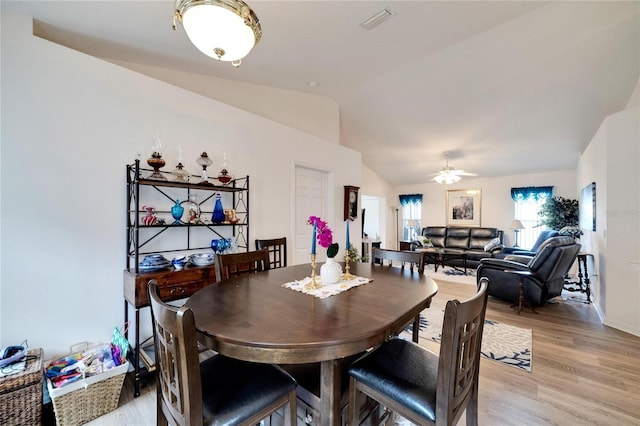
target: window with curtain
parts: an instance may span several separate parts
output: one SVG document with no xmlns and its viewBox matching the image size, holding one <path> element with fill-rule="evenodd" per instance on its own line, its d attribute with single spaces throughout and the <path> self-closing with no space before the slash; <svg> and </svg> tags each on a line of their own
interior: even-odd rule
<svg viewBox="0 0 640 426">
<path fill-rule="evenodd" d="M 406 241 L 411 241 L 416 239 L 421 233 L 421 216 L 422 194 L 405 194 L 399 196 L 401 206 L 402 228 L 402 239 Z"/>
<path fill-rule="evenodd" d="M 511 188 L 511 196 L 514 202 L 514 219 L 520 220 L 525 229 L 519 230 L 519 246 L 526 249 L 531 248 L 542 231 L 548 228 L 540 223 L 540 218 L 538 213 L 546 200 L 552 196 L 552 192 L 553 186 L 545 186 L 543 187 L 531 187 Z"/>
</svg>

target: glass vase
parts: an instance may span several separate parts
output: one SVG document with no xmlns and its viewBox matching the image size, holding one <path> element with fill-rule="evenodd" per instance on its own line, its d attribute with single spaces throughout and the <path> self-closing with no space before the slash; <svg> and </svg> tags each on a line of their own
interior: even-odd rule
<svg viewBox="0 0 640 426">
<path fill-rule="evenodd" d="M 223 208 L 221 200 L 221 197 L 219 193 L 217 193 L 215 199 L 214 209 L 212 215 L 212 222 L 215 224 L 219 224 L 224 223 L 225 219 L 224 209 Z"/>
<path fill-rule="evenodd" d="M 171 209 L 171 213 L 174 220 L 173 225 L 177 225 L 181 224 L 181 219 L 184 212 L 184 207 L 181 206 L 179 201 L 177 198 L 175 204 Z"/>
</svg>

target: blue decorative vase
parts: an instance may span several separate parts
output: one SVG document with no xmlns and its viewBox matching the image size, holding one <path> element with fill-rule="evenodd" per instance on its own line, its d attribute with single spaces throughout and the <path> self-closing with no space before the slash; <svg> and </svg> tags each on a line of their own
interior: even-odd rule
<svg viewBox="0 0 640 426">
<path fill-rule="evenodd" d="M 181 224 L 181 220 L 180 220 L 184 212 L 184 207 L 181 206 L 179 201 L 177 198 L 175 204 L 171 209 L 171 213 L 174 220 L 173 225 L 177 225 Z"/>
<path fill-rule="evenodd" d="M 222 253 L 232 248 L 232 244 L 231 239 L 213 239 L 211 242 L 211 246 L 212 250 L 216 253 Z"/>
<path fill-rule="evenodd" d="M 221 200 L 221 197 L 219 193 L 217 193 L 213 212 L 212 217 L 212 222 L 215 224 L 220 224 L 224 222 L 225 220 L 225 216 L 224 211 Z"/>
</svg>

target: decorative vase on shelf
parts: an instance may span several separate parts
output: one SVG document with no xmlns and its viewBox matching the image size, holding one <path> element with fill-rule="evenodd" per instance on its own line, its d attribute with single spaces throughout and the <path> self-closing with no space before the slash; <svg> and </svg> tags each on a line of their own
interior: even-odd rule
<svg viewBox="0 0 640 426">
<path fill-rule="evenodd" d="M 329 257 L 323 265 L 321 266 L 320 271 L 321 280 L 323 284 L 334 284 L 340 281 L 340 277 L 342 274 L 342 266 L 333 258 Z"/>
<path fill-rule="evenodd" d="M 172 172 L 174 176 L 176 176 L 175 182 L 184 183 L 188 183 L 189 181 L 189 175 L 190 175 L 189 171 L 185 169 L 183 163 L 179 162 L 176 167 L 176 169 Z"/>
<path fill-rule="evenodd" d="M 217 179 L 224 185 L 228 185 L 233 179 L 232 175 L 228 172 L 229 166 L 229 156 L 225 151 L 222 156 L 222 160 L 220 166 L 221 166 L 221 170 L 218 175 Z"/>
<path fill-rule="evenodd" d="M 233 178 L 229 173 L 227 169 L 222 169 L 219 174 L 217 178 L 223 185 L 228 185 L 231 181 Z"/>
<path fill-rule="evenodd" d="M 155 208 L 151 206 L 143 206 L 143 209 L 146 210 L 147 214 L 141 218 L 143 224 L 148 226 L 156 224 L 157 220 L 157 218 L 155 214 Z"/>
<path fill-rule="evenodd" d="M 202 180 L 199 184 L 208 185 L 213 185 L 208 181 L 207 168 L 207 167 L 211 165 L 213 162 L 209 157 L 207 153 L 208 152 L 202 152 L 201 156 L 196 160 L 197 164 L 203 168 L 201 176 Z"/>
<path fill-rule="evenodd" d="M 181 224 L 181 219 L 184 212 L 184 207 L 181 206 L 179 201 L 177 198 L 175 204 L 171 209 L 171 213 L 174 220 L 173 225 L 177 225 Z"/>
<path fill-rule="evenodd" d="M 224 209 L 223 208 L 221 200 L 221 196 L 218 192 L 215 197 L 215 201 L 214 208 L 212 215 L 212 222 L 215 224 L 219 224 L 224 223 L 225 219 Z"/>
<path fill-rule="evenodd" d="M 154 151 L 151 157 L 147 160 L 147 164 L 153 168 L 153 173 L 147 179 L 162 180 L 166 181 L 168 179 L 160 172 L 160 168 L 164 167 L 166 163 L 164 159 L 162 159 L 162 155 L 159 151 Z"/>
</svg>

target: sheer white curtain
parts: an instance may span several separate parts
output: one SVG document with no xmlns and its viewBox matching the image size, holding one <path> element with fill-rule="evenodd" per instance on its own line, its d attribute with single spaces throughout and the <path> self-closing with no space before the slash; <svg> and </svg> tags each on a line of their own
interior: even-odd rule
<svg viewBox="0 0 640 426">
<path fill-rule="evenodd" d="M 405 194 L 399 196 L 401 207 L 402 229 L 402 240 L 406 241 L 410 241 L 414 240 L 421 235 L 421 214 L 422 194 Z"/>
<path fill-rule="evenodd" d="M 535 187 L 511 188 L 511 194 L 514 201 L 514 219 L 520 220 L 525 229 L 520 230 L 519 235 L 519 246 L 525 249 L 531 248 L 542 231 L 548 228 L 540 223 L 540 217 L 538 213 L 547 199 L 552 196 L 552 186 L 546 187 Z"/>
</svg>

